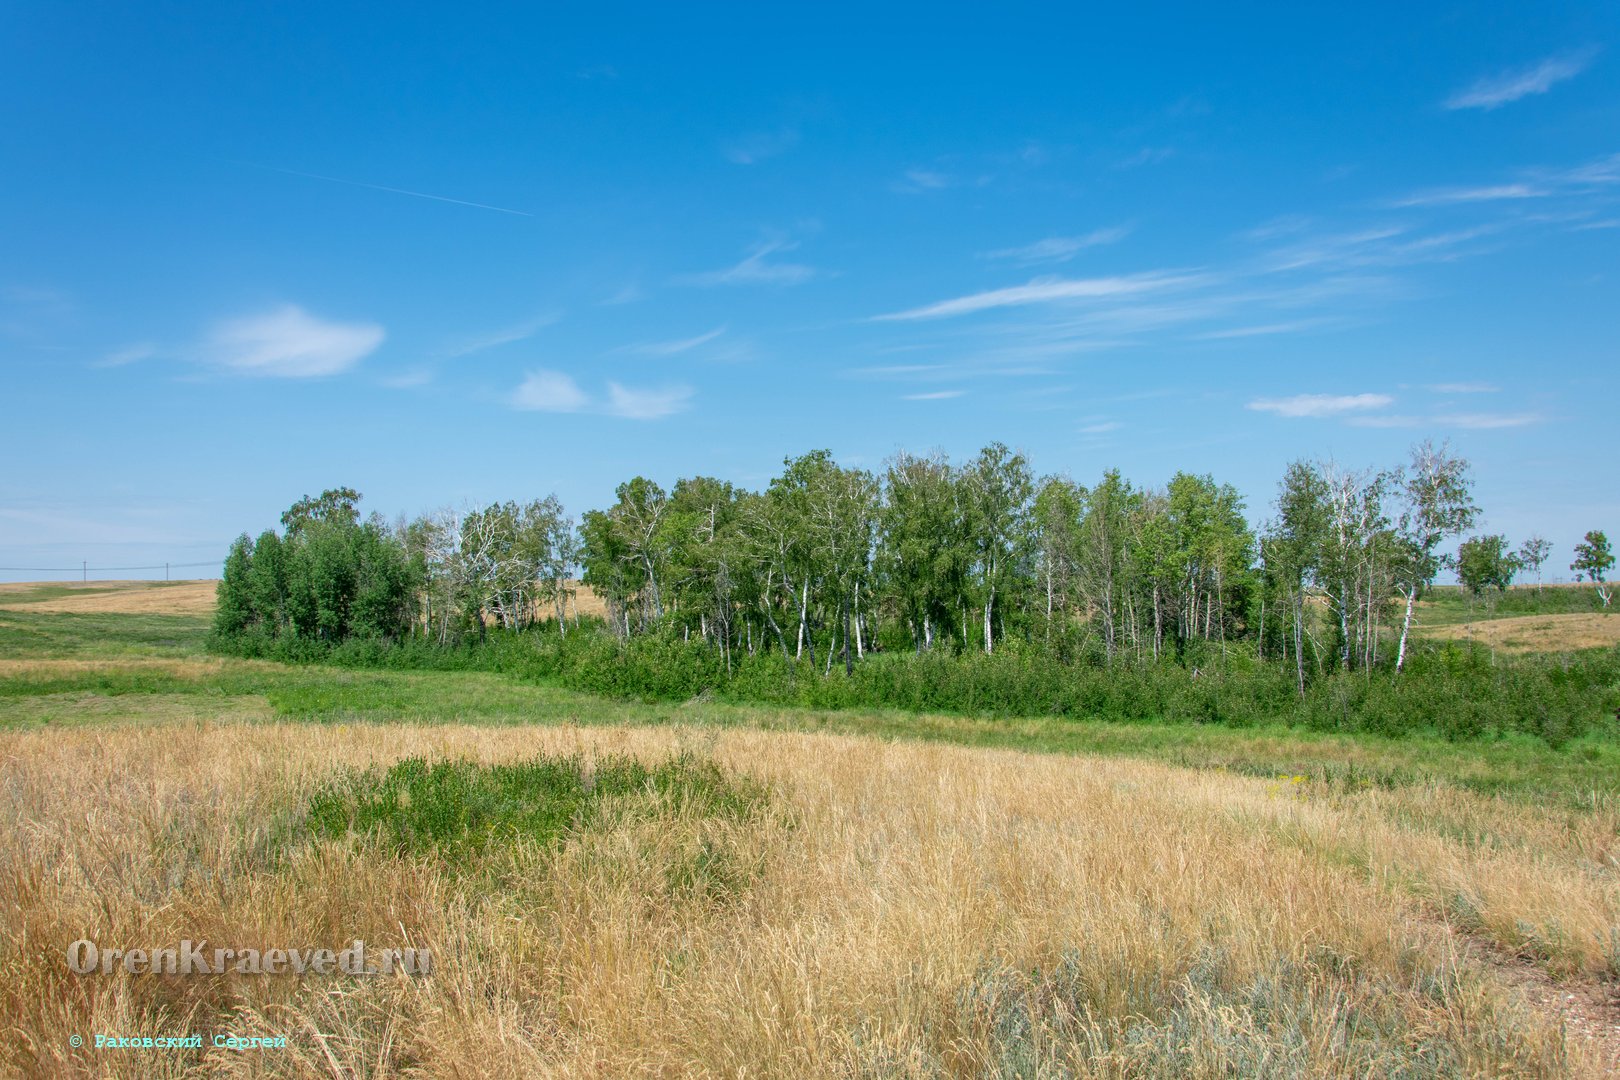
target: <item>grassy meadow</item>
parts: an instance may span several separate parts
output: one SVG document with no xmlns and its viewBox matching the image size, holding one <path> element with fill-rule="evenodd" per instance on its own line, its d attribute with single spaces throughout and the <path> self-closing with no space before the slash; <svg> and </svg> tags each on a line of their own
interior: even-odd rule
<svg viewBox="0 0 1620 1080">
<path fill-rule="evenodd" d="M 0 1074 L 22 1076 L 713 1076 L 718 1077 L 1605 1076 L 1620 1065 L 1620 744 L 1596 734 L 1560 745 L 1514 736 L 1477 742 L 1209 725 L 765 708 L 702 699 L 657 705 L 605 699 L 487 672 L 355 670 L 207 656 L 207 587 L 103 583 L 0 590 L 0 1026 Z M 112 948 L 172 946 L 187 938 L 233 947 L 421 947 L 434 957 L 429 977 L 75 975 L 63 950 L 82 937 Z M 205 1035 L 203 1049 L 150 1051 L 71 1047 L 96 1035 Z M 211 1046 L 214 1034 L 286 1036 L 286 1048 L 242 1052 Z M 1448 619 L 1443 598 L 1428 621 L 1436 629 L 1486 618 Z"/>
</svg>

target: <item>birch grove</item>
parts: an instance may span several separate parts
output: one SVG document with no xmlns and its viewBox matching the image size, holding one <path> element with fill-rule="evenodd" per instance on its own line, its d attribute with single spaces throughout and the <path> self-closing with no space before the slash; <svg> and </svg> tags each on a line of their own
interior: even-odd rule
<svg viewBox="0 0 1620 1080">
<path fill-rule="evenodd" d="M 1447 447 L 1425 442 L 1397 468 L 1350 468 L 1334 461 L 1296 461 L 1285 470 L 1263 527 L 1251 526 L 1241 494 L 1207 475 L 1176 473 L 1161 487 L 1139 486 L 1110 469 L 1088 484 L 1066 476 L 1037 477 L 1024 455 L 996 442 L 958 465 L 942 454 L 897 453 L 876 472 L 841 464 L 825 449 L 786 459 L 779 474 L 757 492 L 711 477 L 681 478 L 669 490 L 641 475 L 616 487 L 613 502 L 574 521 L 555 497 L 437 510 L 389 526 L 359 519 L 358 493 L 341 488 L 302 500 L 283 516 L 284 531 L 237 541 L 225 576 L 231 632 L 334 638 L 350 633 L 423 638 L 436 644 L 546 623 L 565 636 L 580 620 L 575 594 L 582 581 L 602 604 L 606 626 L 620 638 L 657 634 L 718 649 L 728 672 L 737 657 L 770 653 L 826 676 L 888 650 L 996 654 L 1011 647 L 1104 666 L 1171 661 L 1194 669 L 1227 661 L 1234 646 L 1285 667 L 1301 695 L 1311 679 L 1332 671 L 1405 667 L 1418 602 L 1440 572 L 1457 564 L 1448 547 L 1477 520 L 1469 465 Z M 1579 569 L 1607 594 L 1608 542 L 1595 532 L 1581 548 Z M 1538 570 L 1551 545 L 1531 537 L 1521 559 L 1497 536 L 1466 544 Z"/>
</svg>

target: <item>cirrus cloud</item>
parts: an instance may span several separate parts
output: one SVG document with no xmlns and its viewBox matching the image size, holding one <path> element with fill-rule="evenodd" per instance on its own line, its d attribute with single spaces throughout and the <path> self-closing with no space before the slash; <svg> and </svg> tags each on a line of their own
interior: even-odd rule
<svg viewBox="0 0 1620 1080">
<path fill-rule="evenodd" d="M 1362 393 L 1353 395 L 1301 394 L 1285 398 L 1260 398 L 1247 403 L 1246 408 L 1253 411 L 1270 412 L 1280 416 L 1292 418 L 1316 418 L 1384 408 L 1394 402 L 1388 394 Z"/>
<path fill-rule="evenodd" d="M 1468 87 L 1455 93 L 1445 101 L 1444 107 L 1449 110 L 1476 108 L 1492 110 L 1525 97 L 1547 93 L 1556 84 L 1575 77 L 1587 69 L 1596 55 L 1597 48 L 1589 48 L 1576 52 L 1547 58 L 1532 66 L 1480 79 Z"/>
<path fill-rule="evenodd" d="M 687 410 L 693 395 L 691 387 L 677 385 L 655 388 L 631 387 L 612 381 L 607 382 L 605 399 L 597 399 L 581 388 L 577 381 L 565 373 L 542 369 L 528 372 L 523 382 L 509 396 L 508 403 L 517 410 L 559 413 L 593 413 L 638 420 L 657 419 Z"/>
<path fill-rule="evenodd" d="M 340 323 L 315 317 L 297 305 L 287 304 L 268 312 L 228 320 L 214 327 L 202 354 L 209 363 L 237 374 L 262 377 L 307 378 L 331 376 L 348 370 L 376 349 L 386 337 L 383 326 L 373 323 Z"/>
<path fill-rule="evenodd" d="M 951 317 L 993 309 L 1071 300 L 1094 299 L 1131 295 L 1169 287 L 1190 280 L 1189 276 L 1158 273 L 1086 279 L 1038 278 L 1023 285 L 991 290 L 946 300 L 898 312 L 874 316 L 872 321 L 904 321 Z"/>
<path fill-rule="evenodd" d="M 608 399 L 605 410 L 608 414 L 629 419 L 656 419 L 684 411 L 688 408 L 693 392 L 689 386 L 673 386 L 658 388 L 630 388 L 615 382 L 608 382 Z"/>
<path fill-rule="evenodd" d="M 589 403 L 589 397 L 570 376 L 559 372 L 544 370 L 537 370 L 529 373 L 508 399 L 513 408 L 526 411 L 557 412 L 565 413 L 582 411 Z"/>
</svg>

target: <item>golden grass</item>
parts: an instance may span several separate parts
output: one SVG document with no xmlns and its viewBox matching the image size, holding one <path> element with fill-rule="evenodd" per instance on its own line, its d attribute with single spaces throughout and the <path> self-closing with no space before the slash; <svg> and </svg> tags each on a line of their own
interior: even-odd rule
<svg viewBox="0 0 1620 1080">
<path fill-rule="evenodd" d="M 607 619 L 608 613 L 605 602 L 596 595 L 590 586 L 577 581 L 570 581 L 568 586 L 575 591 L 568 605 L 569 618 L 573 618 L 576 614 L 581 617 Z M 542 605 L 539 615 L 540 621 L 546 621 L 555 617 L 554 612 L 550 607 Z"/>
<path fill-rule="evenodd" d="M 1509 652 L 1553 653 L 1620 645 L 1620 612 L 1610 613 L 1577 613 L 1519 616 L 1424 628 L 1422 632 L 1432 637 L 1478 642 L 1483 645 Z"/>
<path fill-rule="evenodd" d="M 605 620 L 609 617 L 606 602 L 599 598 L 589 586 L 577 581 L 569 580 L 568 587 L 574 591 L 566 604 L 567 618 L 571 620 L 582 617 Z M 554 621 L 557 615 L 553 603 L 536 601 L 530 610 L 534 621 L 540 623 Z M 484 624 L 491 627 L 502 625 L 499 613 L 486 610 L 483 615 Z"/>
<path fill-rule="evenodd" d="M 1560 927 L 1545 963 L 1563 973 L 1604 971 L 1619 921 L 1614 805 L 1579 816 L 1440 790 L 1310 792 L 1308 785 L 1118 760 L 1061 758 L 831 736 L 734 730 L 203 724 L 0 734 L 0 1069 L 14 1075 L 470 1076 L 669 1076 L 1302 1075 L 1603 1075 L 1602 1049 L 1573 1038 L 1461 933 Z M 653 761 L 685 750 L 772 784 L 777 811 L 744 827 L 695 818 L 676 807 L 615 818 L 559 849 L 513 848 L 460 875 L 438 861 L 393 859 L 365 840 L 285 847 L 276 833 L 336 770 L 421 755 L 493 762 L 549 753 L 628 753 Z M 418 944 L 434 951 L 431 979 L 77 977 L 67 970 L 61 950 L 81 936 L 115 947 L 171 944 L 186 937 L 237 946 Z M 68 1049 L 70 1033 L 162 1034 L 193 1030 L 288 1034 L 290 1047 L 278 1053 L 112 1056 Z M 697 849 L 722 851 L 751 873 L 730 899 L 681 898 L 661 886 L 668 868 Z"/>
<path fill-rule="evenodd" d="M 84 614 L 111 613 L 164 615 L 211 615 L 214 609 L 218 582 L 213 580 L 175 582 L 129 581 L 104 581 L 53 583 L 0 584 L 0 608 L 13 608 L 30 612 Z M 30 599 L 27 594 L 41 589 L 42 585 L 54 592 L 66 589 L 80 595 L 54 595 L 44 599 Z"/>
</svg>

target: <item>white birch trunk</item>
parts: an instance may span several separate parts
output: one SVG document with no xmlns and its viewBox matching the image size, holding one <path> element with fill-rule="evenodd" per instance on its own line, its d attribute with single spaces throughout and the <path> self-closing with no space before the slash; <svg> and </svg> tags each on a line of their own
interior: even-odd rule
<svg viewBox="0 0 1620 1080">
<path fill-rule="evenodd" d="M 1413 619 L 1414 606 L 1416 593 L 1416 587 L 1410 587 L 1403 590 L 1406 602 L 1398 648 L 1396 668 L 1397 673 L 1403 670 L 1410 627 Z"/>
</svg>

